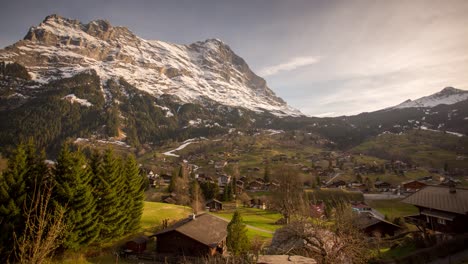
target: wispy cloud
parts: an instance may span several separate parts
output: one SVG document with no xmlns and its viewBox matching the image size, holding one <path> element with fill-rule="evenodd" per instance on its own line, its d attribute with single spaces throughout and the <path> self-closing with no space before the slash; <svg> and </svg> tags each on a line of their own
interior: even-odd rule
<svg viewBox="0 0 468 264">
<path fill-rule="evenodd" d="M 337 114 L 334 112 L 328 112 L 324 113 L 315 114 L 312 116 L 319 117 L 327 117 L 334 116 Z"/>
<path fill-rule="evenodd" d="M 301 67 L 317 63 L 320 61 L 320 57 L 314 56 L 306 56 L 302 57 L 297 57 L 293 58 L 290 60 L 279 64 L 266 67 L 260 70 L 259 73 L 262 76 L 271 76 L 283 71 L 290 71 L 295 69 Z"/>
</svg>

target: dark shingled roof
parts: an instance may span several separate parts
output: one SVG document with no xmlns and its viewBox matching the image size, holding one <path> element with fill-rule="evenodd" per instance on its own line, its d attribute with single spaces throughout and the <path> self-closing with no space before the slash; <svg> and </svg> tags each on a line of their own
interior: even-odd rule
<svg viewBox="0 0 468 264">
<path fill-rule="evenodd" d="M 188 218 L 180 221 L 168 228 L 154 234 L 156 236 L 173 231 L 178 232 L 195 240 L 210 247 L 216 247 L 222 240 L 226 238 L 227 234 L 227 222 L 209 214 L 202 214 L 195 217 L 195 219 Z"/>
<path fill-rule="evenodd" d="M 414 193 L 401 201 L 417 206 L 434 209 L 442 211 L 450 212 L 464 215 L 468 213 L 468 189 L 456 188 L 456 193 L 450 193 L 449 190 L 451 188 L 444 186 L 427 186 L 422 189 Z"/>
<path fill-rule="evenodd" d="M 213 202 L 217 203 L 222 204 L 222 202 L 216 199 L 211 199 L 206 202 L 204 203 L 207 204 Z"/>
<path fill-rule="evenodd" d="M 355 222 L 356 226 L 360 229 L 365 229 L 381 222 L 394 226 L 398 228 L 402 228 L 401 227 L 383 219 L 378 218 L 372 215 L 373 214 L 362 213 L 356 218 Z"/>
</svg>

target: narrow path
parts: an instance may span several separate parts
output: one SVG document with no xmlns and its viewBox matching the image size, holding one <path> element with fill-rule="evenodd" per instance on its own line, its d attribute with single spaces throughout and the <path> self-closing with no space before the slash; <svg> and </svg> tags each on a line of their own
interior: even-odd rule
<svg viewBox="0 0 468 264">
<path fill-rule="evenodd" d="M 248 228 L 262 232 L 268 233 L 270 234 L 274 234 L 274 232 L 267 230 L 256 227 L 250 225 L 246 225 L 247 229 Z M 216 215 L 212 214 L 211 215 L 213 216 L 224 221 L 228 222 L 230 221 L 226 219 Z"/>
</svg>

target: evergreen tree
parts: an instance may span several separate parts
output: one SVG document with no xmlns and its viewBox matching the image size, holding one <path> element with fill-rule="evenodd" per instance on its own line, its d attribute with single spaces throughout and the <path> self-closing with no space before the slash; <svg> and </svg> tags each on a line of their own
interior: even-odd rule
<svg viewBox="0 0 468 264">
<path fill-rule="evenodd" d="M 125 165 L 125 171 L 124 169 L 126 188 L 125 195 L 128 202 L 123 210 L 125 210 L 127 214 L 126 215 L 127 220 L 126 227 L 126 231 L 133 231 L 138 229 L 140 222 L 143 210 L 144 191 L 143 180 L 136 160 L 134 156 L 130 155 L 126 160 Z"/>
<path fill-rule="evenodd" d="M 92 175 L 92 171 L 81 151 L 70 152 L 68 145 L 64 145 L 58 157 L 54 172 L 54 176 L 55 186 L 53 198 L 56 204 L 67 208 L 65 218 L 70 228 L 65 238 L 64 245 L 67 248 L 77 249 L 81 246 L 90 244 L 98 237 L 99 233 L 96 208 L 96 201 L 93 195 L 93 189 L 91 183 Z"/>
<path fill-rule="evenodd" d="M 124 198 L 121 196 L 123 188 L 123 184 L 120 167 L 120 160 L 115 158 L 112 150 L 106 150 L 101 159 L 96 159 L 97 163 L 93 163 L 94 166 L 98 166 L 93 169 L 97 174 L 95 175 L 96 179 L 94 183 L 97 196 L 97 210 L 100 217 L 100 237 L 105 240 L 123 235 L 125 228 L 124 222 L 125 224 L 124 210 L 120 207 L 123 203 Z"/>
<path fill-rule="evenodd" d="M 170 193 L 174 192 L 176 183 L 178 177 L 174 176 L 174 174 L 173 174 L 170 180 L 170 182 L 168 186 L 168 192 Z"/>
<path fill-rule="evenodd" d="M 0 236 L 2 259 L 5 257 L 12 248 L 14 243 L 13 238 L 13 232 L 17 233 L 21 231 L 23 222 L 22 209 L 25 204 L 27 193 L 27 188 L 26 183 L 29 171 L 25 146 L 20 144 L 9 159 L 7 168 L 0 176 Z"/>
<path fill-rule="evenodd" d="M 243 222 L 242 218 L 239 212 L 236 210 L 233 216 L 227 227 L 227 239 L 226 243 L 228 248 L 232 255 L 236 255 L 236 256 L 245 254 L 249 250 L 250 244 L 247 235 L 247 230 L 246 226 Z"/>
<path fill-rule="evenodd" d="M 28 195 L 31 195 L 34 189 L 38 189 L 43 182 L 43 179 L 48 176 L 49 170 L 45 162 L 46 158 L 45 151 L 43 150 L 38 153 L 36 145 L 31 138 L 25 146 L 26 160 L 29 172 L 28 173 L 28 177 L 26 177 L 26 188 L 28 191 Z"/>
<path fill-rule="evenodd" d="M 223 199 L 221 200 L 225 201 L 229 201 L 229 190 L 230 186 L 228 185 L 226 185 L 223 190 Z"/>
<path fill-rule="evenodd" d="M 197 181 L 193 181 L 191 188 L 191 203 L 194 214 L 197 214 L 204 209 L 204 201 L 201 189 Z"/>
<path fill-rule="evenodd" d="M 263 178 L 265 183 L 269 183 L 270 181 L 270 170 L 268 164 L 265 166 L 264 173 L 264 178 Z"/>
<path fill-rule="evenodd" d="M 316 179 L 317 188 L 318 187 L 322 186 L 321 185 L 320 175 L 319 177 L 317 174 Z"/>
<path fill-rule="evenodd" d="M 184 167 L 182 164 L 179 168 L 178 176 L 181 178 L 184 178 L 185 176 L 185 172 Z"/>
<path fill-rule="evenodd" d="M 207 200 L 216 198 L 219 192 L 219 187 L 217 183 L 207 182 L 201 182 L 200 185 L 203 195 Z"/>
</svg>

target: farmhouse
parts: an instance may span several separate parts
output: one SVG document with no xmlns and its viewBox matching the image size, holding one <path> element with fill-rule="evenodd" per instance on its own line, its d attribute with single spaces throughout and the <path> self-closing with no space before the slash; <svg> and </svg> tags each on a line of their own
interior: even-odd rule
<svg viewBox="0 0 468 264">
<path fill-rule="evenodd" d="M 218 177 L 218 185 L 221 186 L 225 186 L 229 184 L 230 184 L 231 180 L 231 176 L 227 175 L 222 175 Z"/>
<path fill-rule="evenodd" d="M 157 244 L 156 249 L 158 253 L 163 254 L 183 256 L 212 256 L 216 254 L 224 254 L 226 250 L 227 222 L 217 218 L 209 214 L 202 214 L 197 216 L 193 215 L 185 219 L 178 222 L 172 226 L 154 234 L 157 239 Z"/>
<path fill-rule="evenodd" d="M 207 208 L 211 211 L 216 211 L 223 210 L 223 203 L 216 199 L 210 199 L 212 200 L 208 200 L 205 204 Z"/>
<path fill-rule="evenodd" d="M 468 203 L 468 189 L 456 188 L 453 186 L 449 187 L 443 186 L 427 186 L 404 199 L 402 202 L 414 205 L 419 209 L 419 214 L 406 217 L 407 221 L 420 225 L 425 225 L 428 229 L 445 233 L 459 233 L 468 232 Z"/>
<path fill-rule="evenodd" d="M 412 180 L 412 181 L 403 182 L 402 185 L 404 191 L 406 192 L 413 193 L 417 191 L 426 186 L 427 186 L 427 184 L 421 181 L 416 181 Z"/>
<path fill-rule="evenodd" d="M 393 186 L 390 183 L 382 181 L 376 181 L 374 184 L 375 188 L 379 189 L 379 191 L 385 191 L 391 188 Z"/>
</svg>

